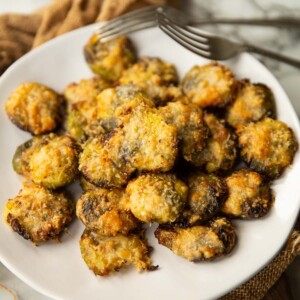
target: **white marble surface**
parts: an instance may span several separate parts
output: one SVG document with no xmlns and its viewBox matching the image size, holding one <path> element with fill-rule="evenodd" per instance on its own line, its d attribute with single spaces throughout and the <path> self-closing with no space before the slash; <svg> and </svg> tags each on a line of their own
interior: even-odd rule
<svg viewBox="0 0 300 300">
<path fill-rule="evenodd" d="M 205 17 L 258 17 L 291 16 L 300 18 L 300 0 L 266 0 L 262 1 L 256 0 L 183 0 L 185 10 L 194 15 Z M 218 25 L 220 26 L 208 26 L 209 30 L 221 32 L 238 38 L 294 57 L 300 59 L 300 30 L 295 30 L 243 26 Z M 300 70 L 269 59 L 259 57 L 275 75 L 282 85 L 289 96 L 299 116 L 300 116 L 300 98 L 299 94 L 300 80 Z M 12 289 L 17 295 L 19 300 L 50 300 L 49 298 L 42 295 L 35 291 L 20 280 L 8 270 L 0 263 L 0 283 Z M 0 0 L 0 13 L 13 12 L 28 13 L 52 1 L 49 0 Z M 300 257 L 288 268 L 288 274 L 295 300 L 300 298 Z M 0 299 L 4 299 L 4 295 L 0 286 Z"/>
</svg>

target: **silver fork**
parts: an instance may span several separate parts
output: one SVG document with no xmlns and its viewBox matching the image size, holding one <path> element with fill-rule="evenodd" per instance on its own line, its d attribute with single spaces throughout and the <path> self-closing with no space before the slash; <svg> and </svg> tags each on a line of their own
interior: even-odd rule
<svg viewBox="0 0 300 300">
<path fill-rule="evenodd" d="M 300 29 L 300 19 L 286 18 L 264 19 L 228 19 L 224 18 L 218 19 L 204 19 L 191 17 L 172 7 L 168 6 L 148 6 L 148 7 L 137 10 L 123 15 L 119 17 L 100 25 L 95 32 L 100 36 L 102 41 L 109 40 L 114 38 L 122 34 L 129 34 L 129 33 L 144 29 L 157 26 L 157 20 L 156 15 L 157 11 L 168 14 L 168 17 L 174 21 L 179 21 L 181 24 L 188 25 L 223 24 L 257 25 L 262 26 L 270 26 L 296 28 Z"/>
<path fill-rule="evenodd" d="M 160 11 L 157 14 L 159 28 L 181 45 L 191 51 L 205 58 L 215 60 L 226 60 L 242 52 L 251 52 L 263 55 L 269 57 L 296 67 L 300 68 L 300 61 L 256 46 L 245 43 L 241 43 L 233 41 L 199 29 L 188 26 L 179 21 L 175 21 L 174 18 L 170 18 L 167 13 Z"/>
</svg>

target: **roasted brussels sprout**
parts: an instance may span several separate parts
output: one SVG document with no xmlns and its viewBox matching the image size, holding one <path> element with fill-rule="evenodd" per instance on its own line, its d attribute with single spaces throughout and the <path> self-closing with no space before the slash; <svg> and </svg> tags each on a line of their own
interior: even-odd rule
<svg viewBox="0 0 300 300">
<path fill-rule="evenodd" d="M 183 79 L 181 83 L 182 90 L 186 96 L 192 103 L 196 104 L 201 107 L 223 107 L 227 105 L 233 99 L 234 93 L 236 83 L 233 74 L 229 68 L 216 62 L 212 62 L 202 66 L 195 66 L 190 69 Z"/>
<path fill-rule="evenodd" d="M 204 122 L 202 110 L 197 106 L 193 104 L 184 104 L 178 101 L 179 102 L 170 102 L 165 106 L 160 108 L 159 110 L 168 124 L 172 124 L 176 127 L 178 135 L 179 143 L 179 149 L 181 154 L 185 160 L 190 161 L 192 157 L 198 154 L 205 148 L 208 137 L 208 131 L 207 127 Z"/>
<path fill-rule="evenodd" d="M 269 211 L 274 200 L 272 192 L 268 183 L 265 183 L 262 177 L 259 173 L 244 169 L 236 171 L 233 174 L 226 178 L 226 182 L 228 187 L 228 197 L 224 204 L 222 208 L 222 212 L 227 215 L 238 218 L 247 219 L 259 218 L 265 216 Z"/>
<path fill-rule="evenodd" d="M 123 189 L 104 189 L 98 188 L 84 193 L 79 199 L 76 206 L 76 212 L 77 216 L 83 223 L 86 227 L 100 234 L 108 236 L 114 236 L 118 233 L 127 234 L 140 225 L 139 221 L 132 215 L 130 211 L 126 210 L 122 203 L 125 192 Z"/>
<path fill-rule="evenodd" d="M 231 126 L 236 128 L 239 125 L 245 125 L 251 122 L 255 122 L 259 121 L 265 117 L 275 117 L 275 106 L 274 97 L 272 92 L 266 85 L 259 83 L 253 84 L 247 80 L 241 80 L 238 84 L 237 92 L 234 101 L 227 108 L 226 116 L 226 120 Z"/>
<path fill-rule="evenodd" d="M 28 149 L 33 147 L 33 144 L 37 138 L 33 138 L 18 146 L 14 154 L 12 162 L 13 167 L 14 171 L 20 175 L 23 175 L 23 171 L 26 166 L 27 162 L 24 160 L 23 153 L 28 150 Z"/>
<path fill-rule="evenodd" d="M 30 82 L 32 83 L 23 83 L 16 88 L 5 103 L 5 109 L 10 119 L 15 125 L 21 129 L 29 132 L 34 135 L 38 135 L 50 132 L 57 128 L 60 124 L 62 120 L 63 104 L 62 97 L 46 86 L 36 83 Z"/>
<path fill-rule="evenodd" d="M 120 117 L 122 129 L 124 133 L 124 139 L 122 149 L 122 156 L 127 157 L 131 164 L 133 166 L 139 171 L 159 171 L 166 172 L 172 168 L 176 159 L 178 150 L 177 143 L 177 132 L 175 126 L 167 124 L 157 110 L 144 105 L 139 105 L 126 115 L 122 112 L 122 117 Z M 123 112 L 128 111 L 126 103 L 123 107 Z"/>
<path fill-rule="evenodd" d="M 94 34 L 87 43 L 84 48 L 84 52 L 85 58 L 89 66 L 93 72 L 99 75 L 103 78 L 107 80 L 113 81 L 117 81 L 120 77 L 123 71 L 136 61 L 136 56 L 134 48 L 132 43 L 129 38 L 125 36 L 121 36 L 109 41 L 105 42 L 101 42 L 100 37 L 96 34 Z"/>
<path fill-rule="evenodd" d="M 67 119 L 66 128 L 69 134 L 78 141 L 84 141 L 90 137 L 96 137 L 105 133 L 108 133 L 114 130 L 118 124 L 118 112 L 126 103 L 126 110 L 127 112 L 137 106 L 141 104 L 144 104 L 150 107 L 154 107 L 153 101 L 144 94 L 139 87 L 132 85 L 127 85 L 123 86 L 119 86 L 115 88 L 108 88 L 103 91 L 93 100 L 80 101 L 72 105 Z"/>
<path fill-rule="evenodd" d="M 100 188 L 98 186 L 93 184 L 87 180 L 84 176 L 80 176 L 80 185 L 84 193 L 85 192 L 86 192 Z"/>
<path fill-rule="evenodd" d="M 25 239 L 30 240 L 36 244 L 50 240 L 58 240 L 60 234 L 72 220 L 74 211 L 74 203 L 62 193 L 56 193 L 37 185 L 32 184 L 25 184 L 23 188 L 15 198 L 9 200 L 6 204 L 4 215 L 5 215 L 5 220 L 12 228 L 16 232 Z"/>
<path fill-rule="evenodd" d="M 136 218 L 144 222 L 151 222 L 166 223 L 175 221 L 178 217 L 185 206 L 188 190 L 187 186 L 180 180 L 175 177 L 175 175 L 167 174 L 145 174 L 147 175 L 142 175 L 127 184 L 126 192 L 128 195 L 128 206 Z"/>
<path fill-rule="evenodd" d="M 67 133 L 77 141 L 82 142 L 86 141 L 90 137 L 96 137 L 105 134 L 106 131 L 98 117 L 97 113 L 98 109 L 97 102 L 96 100 L 85 100 L 74 103 L 72 106 L 67 117 L 66 124 L 65 126 Z"/>
<path fill-rule="evenodd" d="M 23 153 L 22 158 L 24 162 L 23 167 L 23 174 L 35 183 L 51 189 L 55 189 L 71 183 L 77 178 L 78 172 L 78 160 L 80 149 L 76 142 L 70 136 L 58 136 L 54 134 L 50 134 L 41 138 Z"/>
<path fill-rule="evenodd" d="M 147 245 L 146 241 L 142 235 L 132 234 L 126 236 L 119 234 L 113 237 L 103 236 L 89 230 L 85 230 L 82 235 L 80 242 L 80 248 L 83 259 L 89 268 L 97 275 L 103 276 L 108 275 L 113 272 L 118 271 L 129 265 L 134 265 L 138 271 L 149 270 L 154 270 L 158 268 L 152 265 L 152 261 L 149 256 L 152 248 Z"/>
<path fill-rule="evenodd" d="M 176 86 L 178 82 L 177 72 L 174 65 L 165 62 L 158 58 L 145 57 L 141 57 L 136 64 L 124 71 L 122 76 L 120 79 L 120 84 L 134 84 L 142 88 L 148 96 L 154 100 L 157 105 L 162 105 L 171 100 L 181 95 L 180 89 Z"/>
<path fill-rule="evenodd" d="M 231 130 L 226 127 L 224 121 L 219 119 L 212 114 L 207 113 L 204 117 L 205 122 L 208 127 L 210 132 L 210 136 L 205 147 L 202 152 L 195 153 L 191 158 L 191 162 L 196 166 L 204 168 L 208 173 L 226 171 L 230 170 L 234 164 L 236 157 L 236 136 Z"/>
<path fill-rule="evenodd" d="M 266 118 L 256 123 L 251 123 L 246 126 L 241 126 L 238 128 L 239 142 L 241 149 L 241 155 L 245 162 L 249 164 L 250 168 L 266 175 L 272 179 L 279 177 L 287 166 L 288 166 L 292 163 L 294 155 L 298 148 L 298 144 L 292 130 L 284 123 L 270 118 Z"/>
<path fill-rule="evenodd" d="M 226 198 L 227 194 L 227 188 L 226 184 L 223 179 L 213 174 L 207 174 L 198 172 L 189 174 L 188 178 L 188 182 L 189 192 L 187 200 L 187 205 L 177 223 L 179 226 L 183 227 L 200 224 L 210 219 L 220 212 L 222 206 Z"/>
<path fill-rule="evenodd" d="M 84 79 L 81 80 L 77 83 L 72 83 L 67 86 L 64 90 L 64 96 L 67 102 L 68 106 L 69 107 L 70 107 L 75 103 L 86 100 L 91 101 L 96 100 L 96 98 L 99 93 L 105 89 L 110 87 L 111 85 L 109 82 L 100 77 L 92 77 L 94 78 Z"/>
<path fill-rule="evenodd" d="M 225 218 L 220 218 L 220 217 L 213 220 L 206 226 L 196 226 L 189 228 L 183 228 L 171 227 L 167 225 L 160 225 L 155 232 L 155 237 L 158 239 L 159 243 L 165 246 L 171 250 L 176 254 L 190 261 L 196 262 L 198 261 L 211 260 L 217 257 L 230 253 L 236 244 L 237 237 L 233 225 Z"/>
<path fill-rule="evenodd" d="M 118 86 L 114 88 L 107 89 L 100 93 L 97 98 L 97 117 L 100 121 L 102 125 L 106 130 L 106 131 L 110 131 L 116 127 L 118 122 L 118 111 L 123 109 L 123 105 L 127 104 L 126 105 L 126 111 L 134 109 L 137 105 L 144 104 L 150 107 L 154 107 L 154 102 L 143 93 L 140 87 L 130 84 L 122 86 Z"/>
<path fill-rule="evenodd" d="M 83 151 L 80 156 L 79 163 L 79 169 L 85 178 L 90 182 L 98 186 L 106 188 L 113 187 L 120 187 L 128 182 L 130 176 L 135 170 L 122 154 L 121 149 L 125 137 L 120 132 L 107 139 L 103 137 L 94 138 L 87 141 L 83 148 Z"/>
</svg>

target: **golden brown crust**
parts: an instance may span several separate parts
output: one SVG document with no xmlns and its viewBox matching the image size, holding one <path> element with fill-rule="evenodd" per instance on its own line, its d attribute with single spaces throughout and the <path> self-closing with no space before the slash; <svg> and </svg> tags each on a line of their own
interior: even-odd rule
<svg viewBox="0 0 300 300">
<path fill-rule="evenodd" d="M 259 173 L 244 169 L 242 169 L 233 173 L 233 174 L 226 178 L 226 183 L 228 187 L 228 197 L 224 204 L 222 208 L 223 213 L 232 217 L 246 219 L 259 218 L 265 216 L 270 210 L 272 206 L 274 199 L 273 194 L 268 183 L 265 183 L 262 177 Z"/>
<path fill-rule="evenodd" d="M 159 108 L 159 112 L 164 116 L 164 118 L 168 124 L 172 124 L 176 127 L 178 135 L 179 143 L 179 149 L 181 153 L 185 160 L 191 161 L 193 155 L 197 155 L 199 153 L 205 148 L 208 137 L 208 131 L 207 127 L 204 122 L 202 110 L 198 106 L 191 104 L 184 104 L 178 101 L 176 102 L 169 102 L 166 106 Z"/>
<path fill-rule="evenodd" d="M 140 58 L 133 66 L 124 71 L 122 76 L 120 79 L 120 84 L 134 84 L 142 88 L 148 96 L 154 100 L 157 105 L 162 105 L 171 100 L 180 96 L 181 94 L 180 89 L 175 86 L 178 82 L 178 78 L 176 70 L 174 65 L 168 63 L 158 58 L 146 57 L 146 56 Z"/>
<path fill-rule="evenodd" d="M 219 177 L 213 174 L 207 174 L 198 172 L 196 173 L 190 173 L 188 177 L 188 182 L 189 192 L 187 200 L 187 205 L 180 218 L 176 223 L 182 227 L 196 225 L 202 223 L 210 219 L 214 216 L 220 211 L 223 204 L 227 196 L 227 187 L 225 182 Z"/>
<path fill-rule="evenodd" d="M 120 187 L 128 182 L 130 176 L 135 170 L 122 155 L 120 150 L 123 144 L 124 138 L 120 131 L 107 139 L 103 137 L 94 138 L 87 141 L 84 146 L 79 159 L 79 169 L 84 177 L 90 182 L 98 186 L 107 188 L 110 187 Z"/>
<path fill-rule="evenodd" d="M 112 40 L 105 42 L 100 41 L 99 35 L 94 34 L 87 43 L 84 48 L 84 54 L 87 62 L 92 71 L 107 80 L 113 81 L 117 81 L 120 77 L 123 71 L 136 61 L 136 57 L 135 50 L 132 43 L 128 37 L 124 36 L 120 36 Z"/>
<path fill-rule="evenodd" d="M 22 153 L 23 167 L 23 174 L 28 178 L 37 184 L 40 184 L 47 188 L 54 189 L 64 186 L 73 182 L 77 178 L 78 172 L 78 160 L 80 149 L 76 142 L 70 136 L 58 136 L 54 134 L 49 134 L 49 135 L 37 138 L 35 143 L 25 151 Z"/>
<path fill-rule="evenodd" d="M 249 80 L 243 80 L 238 83 L 237 93 L 234 100 L 232 104 L 227 107 L 226 116 L 226 120 L 231 126 L 236 128 L 239 125 L 245 125 L 251 122 L 255 122 L 259 121 L 265 117 L 275 117 L 275 104 L 274 97 L 272 92 L 266 85 L 259 83 L 252 84 Z"/>
<path fill-rule="evenodd" d="M 96 137 L 105 134 L 106 131 L 98 117 L 97 111 L 98 111 L 97 101 L 95 100 L 85 100 L 79 101 L 75 103 L 70 106 L 68 115 L 66 121 L 65 125 L 67 133 L 77 141 L 82 142 L 86 141 L 90 137 Z"/>
<path fill-rule="evenodd" d="M 128 105 L 123 105 L 123 112 L 119 111 L 120 117 L 120 125 L 124 134 L 124 140 L 122 148 L 123 156 L 127 157 L 131 164 L 133 166 L 139 171 L 160 171 L 165 172 L 170 170 L 174 165 L 177 155 L 178 150 L 177 141 L 177 129 L 172 125 L 168 125 L 156 109 L 143 105 L 139 105 L 132 110 L 132 108 L 128 109 Z"/>
<path fill-rule="evenodd" d="M 101 137 L 92 139 L 85 144 L 83 151 L 80 157 L 80 164 L 79 168 L 82 173 L 90 182 L 102 187 L 119 187 L 126 184 L 130 176 L 135 170 L 144 171 L 167 171 L 173 167 L 177 153 L 177 133 L 175 127 L 167 124 L 157 110 L 148 106 L 141 99 L 141 103 L 135 99 L 123 105 L 118 109 L 119 119 L 119 127 L 114 130 L 107 138 Z"/>
<path fill-rule="evenodd" d="M 62 120 L 63 99 L 58 94 L 46 86 L 36 83 L 31 82 L 29 83 L 23 83 L 16 88 L 5 103 L 5 109 L 11 121 L 22 130 L 28 131 L 34 135 L 38 135 L 50 132 L 57 128 L 60 124 Z"/>
<path fill-rule="evenodd" d="M 116 127 L 118 122 L 118 114 L 125 109 L 124 107 L 128 108 L 133 109 L 137 106 L 143 104 L 150 107 L 154 107 L 154 103 L 151 99 L 146 96 L 140 87 L 130 84 L 118 86 L 115 88 L 111 88 L 107 89 L 100 93 L 97 97 L 97 117 L 100 121 L 102 125 L 106 130 L 106 131 L 110 131 Z"/>
<path fill-rule="evenodd" d="M 114 236 L 119 233 L 126 235 L 131 231 L 139 226 L 140 222 L 132 215 L 130 211 L 127 211 L 122 203 L 126 192 L 122 189 L 104 189 L 98 188 L 84 193 L 78 200 L 76 207 L 76 215 L 83 223 L 87 228 L 100 234 L 108 236 Z"/>
<path fill-rule="evenodd" d="M 150 107 L 154 107 L 153 101 L 144 94 L 139 87 L 132 85 L 126 85 L 124 86 L 119 86 L 115 88 L 110 88 L 106 89 L 97 95 L 96 99 L 79 101 L 75 103 L 71 106 L 69 114 L 67 118 L 66 127 L 67 130 L 70 135 L 77 140 L 82 142 L 86 140 L 90 137 L 96 137 L 103 134 L 112 132 L 118 125 L 119 111 L 125 111 L 123 110 L 133 109 L 137 106 L 143 104 Z"/>
<path fill-rule="evenodd" d="M 160 225 L 155 232 L 155 237 L 158 239 L 159 243 L 167 247 L 176 254 L 190 261 L 196 262 L 199 261 L 212 260 L 223 255 L 228 254 L 231 252 L 236 244 L 236 235 L 233 225 L 225 218 L 216 218 L 210 222 L 210 224 L 206 226 L 196 226 L 189 228 L 179 228 Z"/>
<path fill-rule="evenodd" d="M 71 221 L 73 217 L 74 207 L 73 202 L 66 197 L 63 193 L 58 193 L 52 192 L 40 186 L 32 184 L 28 185 L 25 185 L 18 195 L 13 199 L 8 200 L 4 211 L 5 220 L 12 228 L 15 231 L 24 238 L 30 240 L 36 244 L 50 240 L 57 240 L 60 234 Z"/>
<path fill-rule="evenodd" d="M 110 87 L 111 83 L 100 77 L 91 77 L 93 78 L 83 79 L 81 80 L 77 83 L 72 83 L 68 84 L 64 90 L 64 96 L 67 102 L 69 108 L 70 108 L 72 104 L 82 101 L 86 100 L 89 101 L 94 101 L 99 93 L 105 89 Z"/>
<path fill-rule="evenodd" d="M 126 192 L 128 195 L 128 206 L 136 218 L 144 222 L 154 222 L 163 223 L 174 222 L 180 214 L 186 202 L 188 190 L 187 186 L 180 180 L 175 177 L 175 175 L 169 174 L 145 174 L 147 175 L 142 175 L 127 184 Z"/>
<path fill-rule="evenodd" d="M 239 144 L 241 148 L 241 155 L 245 162 L 249 164 L 250 168 L 266 175 L 272 179 L 279 177 L 287 166 L 288 166 L 292 163 L 294 155 L 298 148 L 298 144 L 293 132 L 285 123 L 268 118 L 266 118 L 256 123 L 251 123 L 246 126 L 240 126 L 237 132 L 239 136 Z"/>
<path fill-rule="evenodd" d="M 105 276 L 125 268 L 129 265 L 134 265 L 138 271 L 150 270 L 149 271 L 157 269 L 157 267 L 153 266 L 151 258 L 149 256 L 151 249 L 142 235 L 131 234 L 127 236 L 119 234 L 113 237 L 108 237 L 100 235 L 88 230 L 85 230 L 81 237 L 80 244 L 81 253 L 84 260 L 87 265 L 96 275 Z"/>
<path fill-rule="evenodd" d="M 207 142 L 207 144 L 203 151 L 192 156 L 191 162 L 196 166 L 204 168 L 208 173 L 217 172 L 222 172 L 230 170 L 233 166 L 236 158 L 237 153 L 236 148 L 236 137 L 234 133 L 230 129 L 226 127 L 224 121 L 219 119 L 212 114 L 205 113 L 204 118 L 205 122 L 208 127 L 210 132 L 210 136 Z"/>
<path fill-rule="evenodd" d="M 212 62 L 205 65 L 192 67 L 182 80 L 181 86 L 183 91 L 186 96 L 191 102 L 200 106 L 201 107 L 210 107 L 214 106 L 219 107 L 223 107 L 227 105 L 232 100 L 234 93 L 235 85 L 235 81 L 234 76 L 230 69 L 223 65 L 216 62 Z"/>
</svg>

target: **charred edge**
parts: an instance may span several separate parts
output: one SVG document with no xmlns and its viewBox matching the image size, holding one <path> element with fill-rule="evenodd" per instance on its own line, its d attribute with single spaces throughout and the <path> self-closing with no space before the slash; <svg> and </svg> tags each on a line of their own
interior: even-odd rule
<svg viewBox="0 0 300 300">
<path fill-rule="evenodd" d="M 82 209 L 84 217 L 89 222 L 91 222 L 96 221 L 99 217 L 105 213 L 105 210 L 101 209 L 100 208 L 100 213 L 101 214 L 97 213 L 97 206 L 99 206 L 99 202 L 97 198 L 96 197 L 92 197 L 91 199 L 84 200 L 83 202 Z"/>
<path fill-rule="evenodd" d="M 283 171 L 281 168 L 275 167 L 274 168 L 272 171 L 271 168 L 267 168 L 265 167 L 255 159 L 248 159 L 246 155 L 243 156 L 244 161 L 248 164 L 250 169 L 259 173 L 262 175 L 266 182 L 268 182 L 279 177 Z"/>
<path fill-rule="evenodd" d="M 92 184 L 96 186 L 96 187 L 108 189 L 111 188 L 117 188 L 121 186 L 109 184 L 108 182 L 105 182 L 97 180 L 92 180 L 87 176 L 89 175 L 87 175 L 81 171 L 80 173 L 84 178 L 87 181 Z"/>
<path fill-rule="evenodd" d="M 176 236 L 177 235 L 176 230 L 173 226 L 172 228 L 171 225 L 159 225 L 159 227 L 155 230 L 154 234 L 157 239 L 159 243 L 165 246 L 170 249 L 172 248 L 172 244 L 173 240 Z"/>
<path fill-rule="evenodd" d="M 24 238 L 24 239 L 33 241 L 33 240 L 31 236 L 23 226 L 22 226 L 17 218 L 15 218 L 9 213 L 7 217 L 7 222 L 11 225 L 12 229 Z"/>
<path fill-rule="evenodd" d="M 150 271 L 154 271 L 158 269 L 159 267 L 159 265 L 154 266 L 152 265 L 148 267 L 147 270 Z"/>
<path fill-rule="evenodd" d="M 234 230 L 234 228 L 230 222 L 226 220 L 224 225 L 220 226 L 214 226 L 213 229 L 217 234 L 221 241 L 223 242 L 224 246 L 224 254 L 229 254 L 233 249 L 236 244 L 237 240 L 237 236 Z"/>
<path fill-rule="evenodd" d="M 190 222 L 189 221 L 188 217 L 184 217 L 180 216 L 176 221 L 172 223 L 172 226 L 175 226 L 181 228 L 187 228 L 191 226 Z"/>
<path fill-rule="evenodd" d="M 244 202 L 242 205 L 242 207 L 243 215 L 240 217 L 248 219 L 249 218 L 253 219 L 254 218 L 259 218 L 264 216 L 267 212 L 267 210 L 264 210 L 264 209 L 261 203 L 256 203 L 256 206 L 253 206 L 253 203 L 248 202 Z"/>
<path fill-rule="evenodd" d="M 27 126 L 22 122 L 17 119 L 16 119 L 9 115 L 9 118 L 13 124 L 14 124 L 20 129 L 24 131 L 29 132 L 33 135 L 35 135 L 35 134 L 32 128 L 30 127 L 32 126 Z"/>
<path fill-rule="evenodd" d="M 88 64 L 92 63 L 94 59 L 94 56 L 93 51 L 92 51 L 90 46 L 88 45 L 87 44 L 84 48 L 83 52 L 85 59 Z"/>
</svg>

